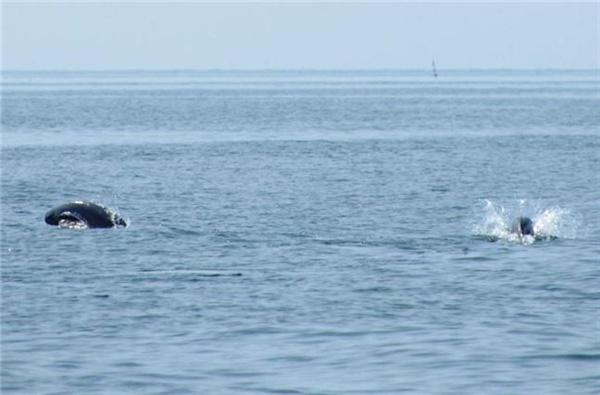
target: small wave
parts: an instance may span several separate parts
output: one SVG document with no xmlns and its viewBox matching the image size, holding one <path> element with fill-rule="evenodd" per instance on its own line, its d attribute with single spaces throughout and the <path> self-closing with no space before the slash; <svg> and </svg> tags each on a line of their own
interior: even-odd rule
<svg viewBox="0 0 600 395">
<path fill-rule="evenodd" d="M 569 353 L 567 354 L 556 354 L 546 355 L 548 354 L 532 355 L 525 358 L 530 359 L 550 359 L 567 360 L 584 361 L 588 361 L 595 362 L 600 360 L 600 354 L 594 353 Z"/>
<path fill-rule="evenodd" d="M 495 203 L 486 198 L 481 206 L 482 216 L 473 216 L 480 219 L 478 223 L 473 224 L 473 234 L 491 242 L 501 241 L 529 245 L 537 241 L 546 241 L 561 238 L 575 238 L 578 227 L 575 217 L 569 210 L 559 207 L 544 208 L 539 204 L 533 203 L 522 199 L 507 205 Z M 533 220 L 535 236 L 518 234 L 510 231 L 512 221 L 521 216 L 527 216 Z"/>
</svg>

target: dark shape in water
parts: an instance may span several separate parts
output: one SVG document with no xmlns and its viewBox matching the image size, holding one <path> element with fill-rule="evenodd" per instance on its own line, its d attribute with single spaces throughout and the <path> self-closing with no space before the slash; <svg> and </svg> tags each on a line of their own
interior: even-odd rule
<svg viewBox="0 0 600 395">
<path fill-rule="evenodd" d="M 50 225 L 73 227 L 103 228 L 122 227 L 127 227 L 126 221 L 116 213 L 110 209 L 100 204 L 88 201 L 76 201 L 60 205 L 48 211 L 45 216 L 45 222 Z"/>
<path fill-rule="evenodd" d="M 532 220 L 528 217 L 519 217 L 512 223 L 510 231 L 519 234 L 520 236 L 524 235 L 528 235 L 535 236 L 534 228 Z"/>
</svg>

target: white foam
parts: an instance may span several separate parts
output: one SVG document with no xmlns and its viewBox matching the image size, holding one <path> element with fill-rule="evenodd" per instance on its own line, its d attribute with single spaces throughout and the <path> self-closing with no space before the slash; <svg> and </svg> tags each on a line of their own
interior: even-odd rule
<svg viewBox="0 0 600 395">
<path fill-rule="evenodd" d="M 575 218 L 569 210 L 559 207 L 544 208 L 541 204 L 523 199 L 502 204 L 487 199 L 483 201 L 481 218 L 473 226 L 473 233 L 491 239 L 527 245 L 531 244 L 538 240 L 558 238 L 575 238 L 575 231 L 578 227 Z M 526 216 L 532 219 L 534 225 L 535 237 L 527 235 L 520 235 L 510 231 L 510 226 L 513 221 L 520 216 Z"/>
</svg>

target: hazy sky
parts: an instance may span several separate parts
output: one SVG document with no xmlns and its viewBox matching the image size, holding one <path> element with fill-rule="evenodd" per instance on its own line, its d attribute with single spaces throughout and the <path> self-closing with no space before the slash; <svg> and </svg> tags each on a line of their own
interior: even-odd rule
<svg viewBox="0 0 600 395">
<path fill-rule="evenodd" d="M 197 3 L 140 2 L 132 3 L 25 3 L 4 1 L 2 8 L 2 69 L 268 69 L 291 68 L 297 69 L 428 68 L 433 56 L 440 68 L 599 68 L 599 2 L 475 3 L 471 2 L 387 3 Z"/>
</svg>

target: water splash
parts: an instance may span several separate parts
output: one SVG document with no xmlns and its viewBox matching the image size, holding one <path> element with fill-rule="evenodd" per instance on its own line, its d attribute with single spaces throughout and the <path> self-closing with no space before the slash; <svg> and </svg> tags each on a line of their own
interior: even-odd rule
<svg viewBox="0 0 600 395">
<path fill-rule="evenodd" d="M 75 221 L 67 219 L 61 219 L 58 223 L 58 227 L 60 228 L 75 229 L 81 230 L 82 229 L 87 229 L 90 227 L 83 221 Z"/>
<path fill-rule="evenodd" d="M 558 207 L 543 208 L 540 204 L 523 199 L 504 205 L 485 199 L 481 206 L 482 216 L 477 215 L 473 218 L 479 218 L 478 222 L 473 224 L 473 233 L 492 241 L 501 241 L 530 245 L 536 241 L 560 238 L 575 238 L 578 227 L 575 217 L 569 210 Z M 511 231 L 511 225 L 515 219 L 521 216 L 526 216 L 532 219 L 534 226 L 535 236 L 523 235 Z"/>
</svg>

